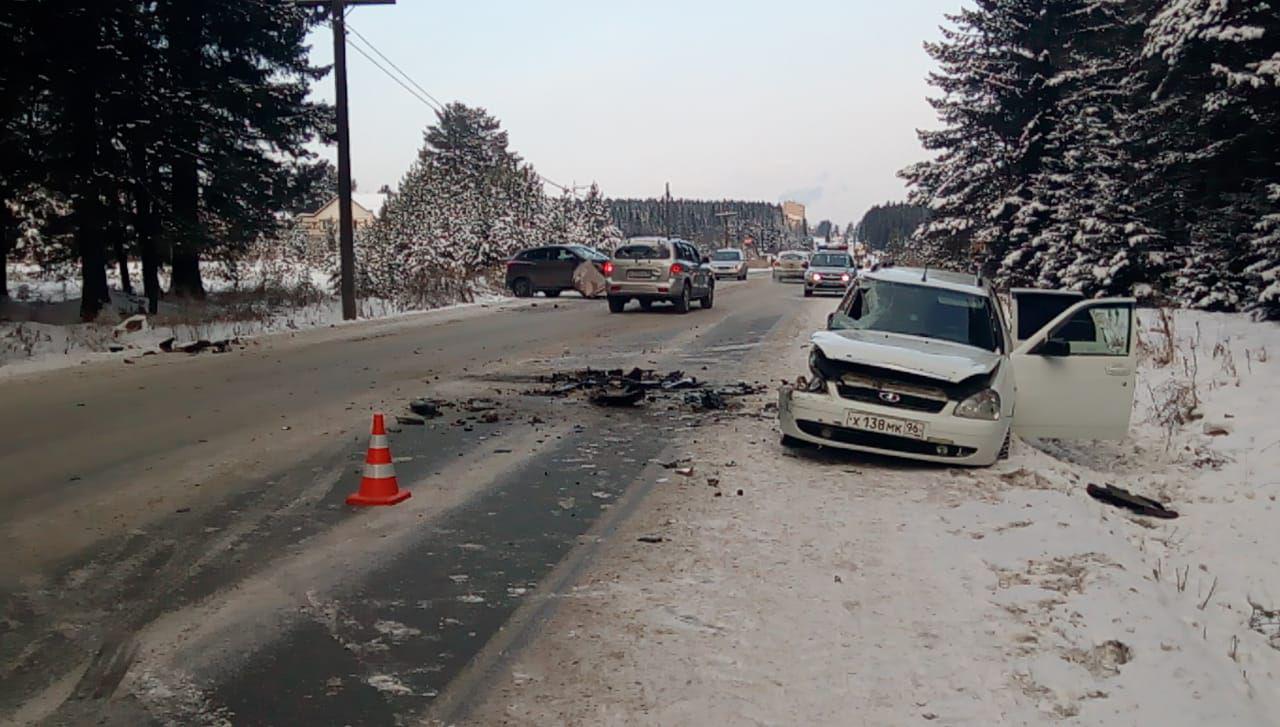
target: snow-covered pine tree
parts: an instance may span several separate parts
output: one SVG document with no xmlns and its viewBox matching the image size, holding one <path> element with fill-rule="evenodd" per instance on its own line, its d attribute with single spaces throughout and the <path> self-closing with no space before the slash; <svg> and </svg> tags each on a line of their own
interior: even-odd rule
<svg viewBox="0 0 1280 727">
<path fill-rule="evenodd" d="M 1041 169 L 1049 132 L 1056 123 L 1058 89 L 1049 84 L 1060 45 L 1058 34 L 1067 4 L 1058 0 L 980 0 L 948 17 L 953 26 L 944 28 L 942 42 L 926 44 L 926 50 L 941 68 L 928 79 L 941 94 L 930 100 L 944 128 L 917 132 L 923 145 L 938 156 L 907 168 L 900 173 L 911 187 L 910 202 L 930 208 L 931 220 L 916 230 L 916 248 L 927 260 L 956 263 L 976 254 L 990 270 L 1012 252 L 1016 255 L 1049 221 L 1049 209 L 1041 198 L 1045 191 L 1033 189 L 1030 181 Z"/>
<path fill-rule="evenodd" d="M 1166 0 L 1147 31 L 1144 54 L 1152 66 L 1147 81 L 1154 121 L 1146 126 L 1148 144 L 1157 151 L 1148 190 L 1162 198 L 1165 224 L 1183 262 L 1171 280 L 1173 294 L 1195 308 L 1223 310 L 1245 307 L 1271 318 L 1279 317 L 1274 286 L 1280 254 L 1276 252 L 1275 216 L 1280 212 L 1274 190 L 1280 176 L 1280 7 L 1275 2 L 1242 2 L 1222 0 Z"/>
<path fill-rule="evenodd" d="M 1003 261 L 996 277 L 1005 281 L 1077 289 L 1089 294 L 1128 294 L 1138 282 L 1145 280 L 1151 267 L 1147 252 L 1157 237 L 1143 219 L 1135 198 L 1136 161 L 1132 152 L 1135 74 L 1148 7 L 1140 0 L 1081 0 L 1068 3 L 1060 14 L 1057 39 L 1061 46 L 1050 53 L 1056 71 L 1046 84 L 1057 91 L 1052 125 L 1045 127 L 1040 166 L 1026 181 L 1033 203 L 1023 207 L 1022 218 L 1033 208 L 1039 231 L 1024 242 Z"/>
<path fill-rule="evenodd" d="M 601 247 L 606 237 L 611 236 L 610 228 L 614 227 L 613 218 L 597 184 L 593 182 L 587 192 L 582 202 L 582 213 L 589 238 L 583 243 L 594 248 Z"/>
<path fill-rule="evenodd" d="M 564 220 L 559 231 L 585 237 L 577 231 L 577 204 L 565 208 L 546 199 L 540 176 L 507 147 L 507 137 L 497 120 L 483 110 L 452 103 L 439 112 L 437 122 L 426 131 L 424 145 L 396 193 L 388 198 L 380 217 L 359 236 L 358 253 L 362 294 L 393 298 L 413 306 L 469 297 L 473 286 L 517 250 L 549 241 L 549 219 Z"/>
</svg>

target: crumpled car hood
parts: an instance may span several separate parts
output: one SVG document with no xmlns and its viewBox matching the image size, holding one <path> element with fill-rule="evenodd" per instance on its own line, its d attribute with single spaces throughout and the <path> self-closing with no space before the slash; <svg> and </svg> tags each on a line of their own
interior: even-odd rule
<svg viewBox="0 0 1280 727">
<path fill-rule="evenodd" d="M 1001 360 L 1001 354 L 939 339 L 926 339 L 907 335 L 874 331 L 847 330 L 833 331 L 817 331 L 810 339 L 827 358 L 850 363 L 868 365 L 945 380 L 952 383 L 957 383 L 976 375 L 987 374 L 994 370 Z"/>
</svg>

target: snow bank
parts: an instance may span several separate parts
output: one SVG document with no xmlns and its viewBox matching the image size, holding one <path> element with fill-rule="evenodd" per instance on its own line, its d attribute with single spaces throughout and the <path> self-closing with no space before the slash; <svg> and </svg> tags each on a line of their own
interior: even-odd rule
<svg viewBox="0 0 1280 727">
<path fill-rule="evenodd" d="M 113 286 L 111 303 L 93 324 L 79 322 L 79 287 L 56 273 L 44 273 L 33 267 L 19 265 L 10 267 L 11 301 L 0 301 L 0 377 L 73 366 L 99 359 L 128 358 L 155 351 L 161 342 L 171 338 L 177 344 L 200 340 L 246 339 L 268 334 L 359 323 L 343 321 L 341 303 L 330 288 L 329 275 L 322 271 L 299 268 L 292 271 L 289 278 L 302 283 L 288 290 L 255 290 L 270 274 L 262 265 L 242 266 L 240 280 L 234 283 L 216 273 L 218 266 L 209 264 L 206 274 L 207 302 L 178 304 L 162 301 L 157 315 L 149 316 L 139 330 L 121 330 L 121 321 L 145 310 L 146 302 L 142 297 L 126 295 Z M 443 301 L 437 306 L 411 307 L 384 299 L 362 299 L 357 302 L 360 320 L 393 318 L 430 310 L 495 303 L 506 299 L 505 294 L 482 279 L 469 301 Z M 114 270 L 109 281 L 114 286 L 119 282 Z"/>
</svg>

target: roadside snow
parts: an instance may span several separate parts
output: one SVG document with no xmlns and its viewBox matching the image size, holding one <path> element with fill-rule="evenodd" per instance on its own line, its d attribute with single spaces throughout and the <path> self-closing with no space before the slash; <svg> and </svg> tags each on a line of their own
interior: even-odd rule
<svg viewBox="0 0 1280 727">
<path fill-rule="evenodd" d="M 1012 458 L 986 470 L 938 468 L 827 452 L 788 453 L 781 448 L 766 397 L 745 415 L 689 433 L 697 473 L 661 484 L 611 542 L 529 647 L 511 657 L 508 674 L 469 718 L 476 724 L 1019 724 L 1064 721 L 1077 724 L 1271 725 L 1280 713 L 1280 638 L 1261 612 L 1280 610 L 1280 539 L 1275 498 L 1280 491 L 1280 436 L 1271 424 L 1277 403 L 1280 326 L 1248 322 L 1243 316 L 1179 312 L 1168 319 L 1175 346 L 1164 346 L 1161 317 L 1142 314 L 1143 361 L 1131 440 L 1117 443 L 1016 442 Z M 804 340 L 830 306 L 816 303 L 760 360 L 777 362 L 754 377 L 790 378 L 804 369 Z M 1137 517 L 1094 501 L 1083 492 L 1088 482 L 1113 484 L 1163 500 L 1183 516 L 1170 522 Z M 1181 421 L 1169 420 L 1170 399 L 1182 401 L 1193 378 L 1199 402 Z"/>
<path fill-rule="evenodd" d="M 410 308 L 382 299 L 359 299 L 357 321 L 343 321 L 341 303 L 328 289 L 327 277 L 317 271 L 294 271 L 314 285 L 316 302 L 294 305 L 283 302 L 272 305 L 260 299 L 251 288 L 236 287 L 212 272 L 207 275 L 210 302 L 181 305 L 161 301 L 159 313 L 148 317 L 141 331 L 116 330 L 124 319 L 145 309 L 145 299 L 112 289 L 112 301 L 95 323 L 79 323 L 79 287 L 28 266 L 11 266 L 13 300 L 0 301 L 0 378 L 75 366 L 97 360 L 129 359 L 158 350 L 159 343 L 171 338 L 176 345 L 194 341 L 246 340 L 264 335 L 412 316 L 421 313 L 500 303 L 511 299 L 496 290 L 477 294 L 470 301 L 425 308 Z M 119 277 L 113 272 L 110 278 L 114 287 Z M 246 280 L 258 280 L 251 270 Z"/>
</svg>

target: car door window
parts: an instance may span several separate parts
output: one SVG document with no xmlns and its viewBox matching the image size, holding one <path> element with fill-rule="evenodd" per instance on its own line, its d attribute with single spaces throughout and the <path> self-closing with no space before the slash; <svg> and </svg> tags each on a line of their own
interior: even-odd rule
<svg viewBox="0 0 1280 727">
<path fill-rule="evenodd" d="M 1013 319 L 1016 327 L 1014 333 L 1018 342 L 1028 339 L 1063 312 L 1084 298 L 1083 294 L 1076 291 L 1056 290 L 1014 289 L 1012 293 L 1014 315 Z"/>
<path fill-rule="evenodd" d="M 561 262 L 577 262 L 579 258 L 571 251 L 566 248 L 558 248 L 555 253 L 555 259 Z"/>
<path fill-rule="evenodd" d="M 1104 356 L 1127 356 L 1130 350 L 1131 324 L 1132 309 L 1127 306 L 1091 307 L 1077 312 L 1049 336 L 1067 342 L 1069 355 Z"/>
<path fill-rule="evenodd" d="M 543 248 L 526 251 L 524 259 L 533 262 L 543 262 L 550 259 L 550 250 Z"/>
</svg>

